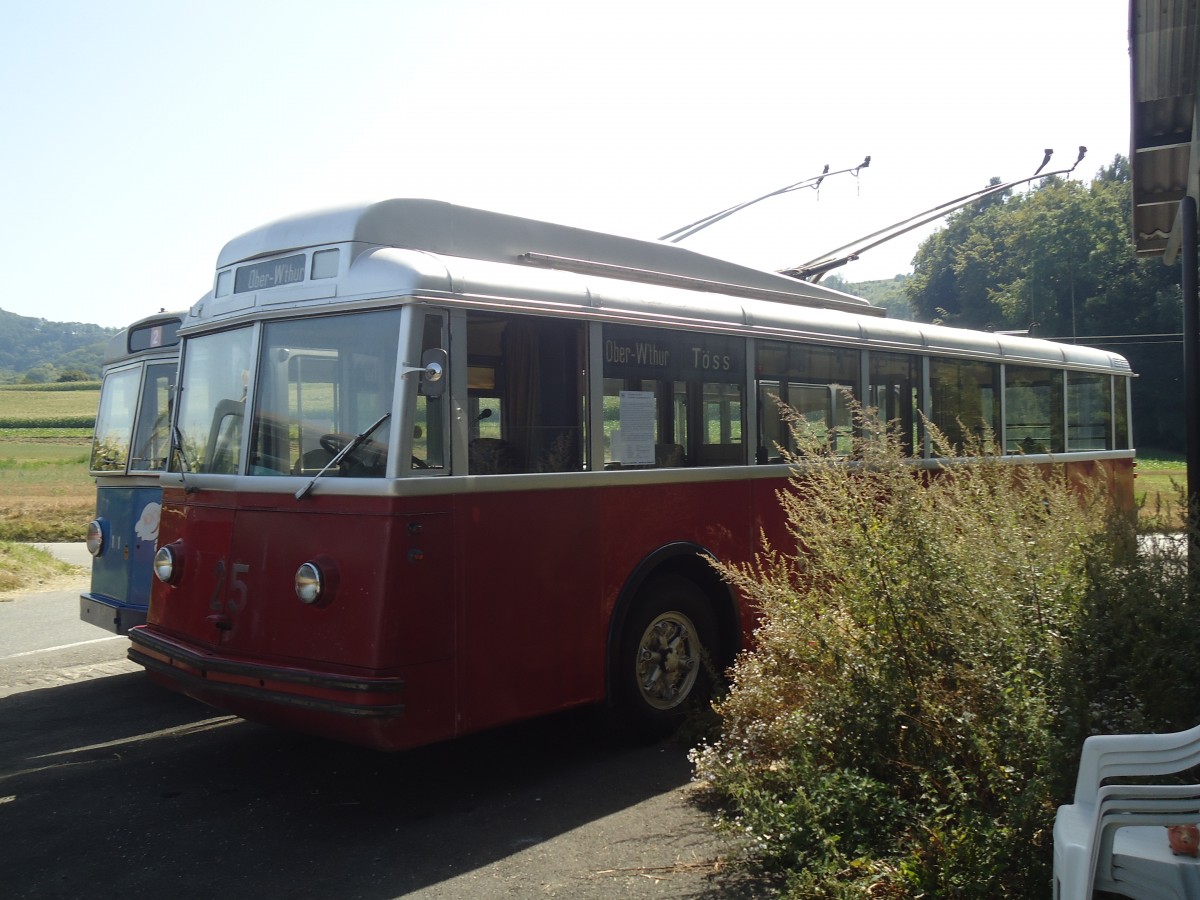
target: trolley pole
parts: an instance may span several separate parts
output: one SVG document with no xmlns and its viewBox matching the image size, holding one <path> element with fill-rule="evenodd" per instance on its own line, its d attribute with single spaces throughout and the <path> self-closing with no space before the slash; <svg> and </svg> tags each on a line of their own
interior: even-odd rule
<svg viewBox="0 0 1200 900">
<path fill-rule="evenodd" d="M 1200 295 L 1198 291 L 1197 254 L 1197 207 L 1195 198 L 1189 195 L 1181 200 L 1179 213 L 1181 217 L 1181 243 L 1184 359 L 1186 426 L 1188 577 L 1190 600 L 1200 599 L 1197 588 L 1200 583 Z"/>
</svg>

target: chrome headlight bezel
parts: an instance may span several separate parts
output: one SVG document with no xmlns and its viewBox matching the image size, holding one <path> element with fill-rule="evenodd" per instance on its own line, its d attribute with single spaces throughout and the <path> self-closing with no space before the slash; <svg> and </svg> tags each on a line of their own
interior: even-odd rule
<svg viewBox="0 0 1200 900">
<path fill-rule="evenodd" d="M 319 603 L 325 590 L 325 579 L 321 567 L 312 561 L 304 562 L 297 570 L 294 579 L 295 592 L 299 600 L 306 605 L 313 605 Z"/>
<path fill-rule="evenodd" d="M 107 524 L 103 518 L 97 518 L 90 521 L 87 526 L 85 544 L 88 551 L 93 558 L 99 558 L 107 548 Z"/>
<path fill-rule="evenodd" d="M 178 548 L 171 545 L 164 545 L 156 551 L 153 561 L 153 568 L 155 576 L 161 582 L 169 585 L 177 583 L 182 573 L 182 557 Z"/>
</svg>

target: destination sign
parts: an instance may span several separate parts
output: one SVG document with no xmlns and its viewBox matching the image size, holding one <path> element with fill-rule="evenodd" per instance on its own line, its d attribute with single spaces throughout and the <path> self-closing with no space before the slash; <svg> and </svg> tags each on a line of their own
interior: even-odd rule
<svg viewBox="0 0 1200 900">
<path fill-rule="evenodd" d="M 691 380 L 696 379 L 713 382 L 736 382 L 744 377 L 745 343 L 743 339 L 724 335 L 702 334 L 680 331 L 607 325 L 604 329 L 603 356 L 605 377 Z"/>
<path fill-rule="evenodd" d="M 234 293 L 239 293 L 273 288 L 304 281 L 306 257 L 303 253 L 293 256 L 240 267 L 236 270 L 235 276 Z"/>
<path fill-rule="evenodd" d="M 128 350 L 132 353 L 178 344 L 179 340 L 177 334 L 180 324 L 176 319 L 158 324 L 144 326 L 131 330 L 128 339 Z"/>
</svg>

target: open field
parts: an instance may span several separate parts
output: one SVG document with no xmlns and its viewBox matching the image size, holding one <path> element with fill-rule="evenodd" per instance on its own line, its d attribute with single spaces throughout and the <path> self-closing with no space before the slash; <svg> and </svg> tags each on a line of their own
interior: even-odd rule
<svg viewBox="0 0 1200 900">
<path fill-rule="evenodd" d="M 1186 466 L 1181 460 L 1146 457 L 1138 460 L 1134 485 L 1134 497 L 1141 504 L 1141 518 L 1145 523 L 1157 518 L 1164 519 L 1167 527 L 1181 530 L 1184 526 L 1185 510 L 1181 493 L 1186 484 Z"/>
<path fill-rule="evenodd" d="M 55 392 L 0 390 L 0 418 L 7 419 L 51 420 L 66 416 L 95 418 L 99 397 L 99 391 L 59 391 Z"/>
<path fill-rule="evenodd" d="M 78 386 L 57 384 L 49 385 L 0 385 L 0 438 L 8 429 L 49 428 L 86 428 L 90 433 L 97 411 L 100 393 L 98 385 L 87 383 Z"/>
<path fill-rule="evenodd" d="M 83 541 L 86 524 L 95 512 L 95 486 L 87 468 L 93 423 L 99 400 L 99 385 L 8 385 L 0 386 L 0 541 Z"/>
<path fill-rule="evenodd" d="M 90 435 L 47 438 L 10 437 L 8 430 L 0 429 L 0 540 L 27 541 L 81 541 L 95 508 L 95 485 L 87 469 Z"/>
</svg>

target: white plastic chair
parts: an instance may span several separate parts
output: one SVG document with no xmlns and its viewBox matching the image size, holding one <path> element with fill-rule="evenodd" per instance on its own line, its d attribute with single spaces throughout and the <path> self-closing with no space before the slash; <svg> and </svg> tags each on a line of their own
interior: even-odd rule
<svg viewBox="0 0 1200 900">
<path fill-rule="evenodd" d="M 1138 796 L 1122 796 L 1118 799 L 1105 799 L 1100 803 L 1097 848 L 1095 853 L 1094 888 L 1134 897 L 1183 898 L 1200 896 L 1200 860 L 1172 854 L 1164 826 L 1200 823 L 1200 785 L 1168 786 L 1144 786 Z M 1152 794 L 1150 788 L 1162 789 Z"/>
<path fill-rule="evenodd" d="M 1111 778 L 1152 778 L 1176 774 L 1200 764 L 1200 726 L 1184 732 L 1165 734 L 1104 735 L 1088 738 L 1084 743 L 1073 803 L 1059 808 L 1054 827 L 1054 897 L 1058 900 L 1090 900 L 1096 888 L 1136 898 L 1200 897 L 1200 860 L 1187 856 L 1175 856 L 1170 850 L 1164 825 L 1200 823 L 1200 785 L 1144 784 L 1104 784 Z"/>
</svg>

